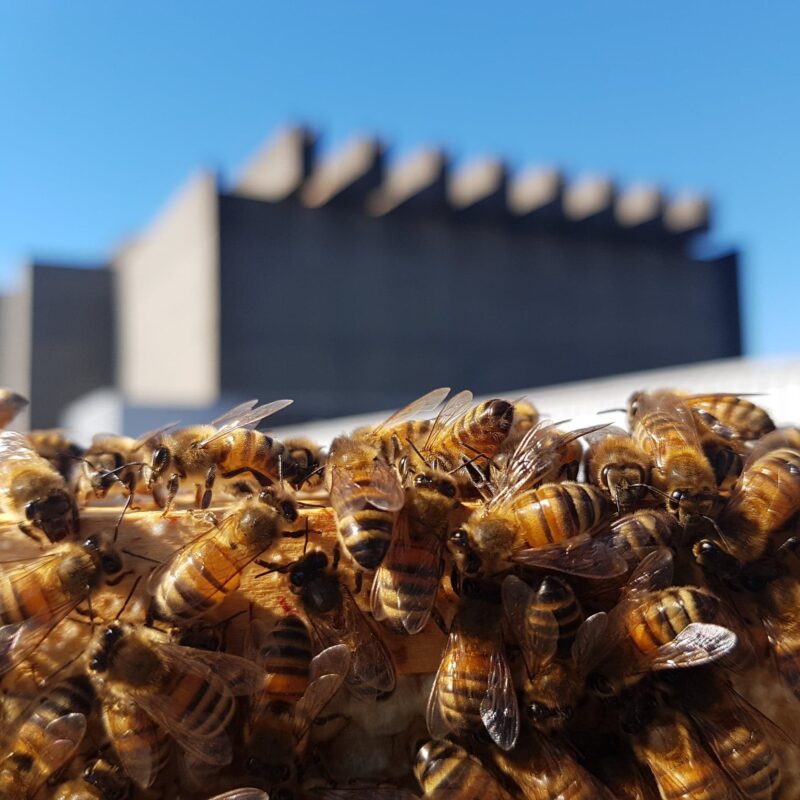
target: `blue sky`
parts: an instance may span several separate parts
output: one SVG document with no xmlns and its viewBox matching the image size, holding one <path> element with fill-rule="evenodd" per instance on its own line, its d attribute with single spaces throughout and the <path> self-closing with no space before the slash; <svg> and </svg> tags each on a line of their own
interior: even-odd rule
<svg viewBox="0 0 800 800">
<path fill-rule="evenodd" d="M 757 354 L 799 352 L 800 238 L 797 192 L 800 187 L 800 5 L 786 2 L 758 6 L 736 0 L 692 2 L 451 3 L 270 2 L 48 2 L 21 0 L 0 5 L 0 281 L 7 285 L 25 256 L 98 260 L 149 220 L 189 173 L 204 165 L 232 175 L 267 135 L 287 121 L 308 121 L 326 134 L 324 147 L 333 147 L 353 133 L 379 131 L 399 154 L 423 144 L 446 144 L 458 160 L 491 153 L 507 156 L 513 166 L 556 162 L 573 174 L 606 172 L 624 182 L 657 181 L 672 189 L 692 188 L 710 193 L 716 202 L 715 242 L 744 249 L 743 291 L 747 350 Z"/>
</svg>

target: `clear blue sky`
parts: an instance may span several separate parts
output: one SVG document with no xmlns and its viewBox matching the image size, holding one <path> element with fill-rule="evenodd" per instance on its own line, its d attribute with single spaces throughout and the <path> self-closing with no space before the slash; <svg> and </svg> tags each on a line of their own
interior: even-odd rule
<svg viewBox="0 0 800 800">
<path fill-rule="evenodd" d="M 205 164 L 232 175 L 268 133 L 287 121 L 307 121 L 325 132 L 327 148 L 358 132 L 380 132 L 399 153 L 423 144 L 446 144 L 458 159 L 489 153 L 506 155 L 513 165 L 558 163 L 574 174 L 604 171 L 625 182 L 644 180 L 709 192 L 717 203 L 716 242 L 744 249 L 743 291 L 747 350 L 755 354 L 800 352 L 800 269 L 800 203 L 800 4 L 786 2 L 757 5 L 736 0 L 662 3 L 595 1 L 562 3 L 298 2 L 62 2 L 8 1 L 0 6 L 0 282 L 7 284 L 26 255 L 99 260 L 119 242 L 146 223 L 191 171 Z"/>
</svg>

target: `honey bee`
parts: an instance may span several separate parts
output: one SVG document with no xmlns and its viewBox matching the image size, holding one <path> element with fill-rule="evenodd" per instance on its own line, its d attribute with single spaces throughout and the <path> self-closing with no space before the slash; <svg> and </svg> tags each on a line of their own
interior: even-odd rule
<svg viewBox="0 0 800 800">
<path fill-rule="evenodd" d="M 251 694 L 259 689 L 263 681 L 263 672 L 254 664 L 237 656 L 182 647 L 172 643 L 158 631 L 115 621 L 104 627 L 97 635 L 89 653 L 88 672 L 103 702 L 103 711 L 107 729 L 110 715 L 117 724 L 117 712 L 130 713 L 131 706 L 135 707 L 134 719 L 143 712 L 151 721 L 164 730 L 191 756 L 203 764 L 226 765 L 232 761 L 232 748 L 226 730 L 236 711 L 235 696 Z M 147 771 L 140 761 L 160 751 L 150 732 L 139 724 L 128 733 L 110 737 L 116 748 L 123 741 L 123 748 L 115 750 L 130 777 L 141 785 L 141 775 Z M 140 771 L 132 775 L 131 764 L 136 764 Z M 151 763 L 147 765 L 151 775 L 156 767 Z"/>
<path fill-rule="evenodd" d="M 654 463 L 651 473 L 655 489 L 665 496 L 667 510 L 677 516 L 682 526 L 712 513 L 717 497 L 716 477 L 704 453 L 692 412 L 674 392 L 659 391 L 652 393 L 638 392 L 631 396 L 628 412 L 634 441 Z"/>
<path fill-rule="evenodd" d="M 21 411 L 29 405 L 29 401 L 21 395 L 8 389 L 0 389 L 0 429 L 6 428 Z"/>
<path fill-rule="evenodd" d="M 0 505 L 5 513 L 20 519 L 19 527 L 24 533 L 33 536 L 33 528 L 40 529 L 50 541 L 57 541 L 80 529 L 77 506 L 62 476 L 44 459 L 36 453 L 25 436 L 13 431 L 1 431 L 0 436 Z"/>
<path fill-rule="evenodd" d="M 130 793 L 130 783 L 117 766 L 102 759 L 98 759 L 87 764 L 80 778 L 75 779 L 59 785 L 54 791 L 53 800 L 126 800 Z"/>
<path fill-rule="evenodd" d="M 691 409 L 702 426 L 723 439 L 749 441 L 758 439 L 776 429 L 774 423 L 766 411 L 741 395 L 718 393 L 682 396 L 682 401 Z"/>
<path fill-rule="evenodd" d="M 63 766 L 78 748 L 85 733 L 94 698 L 88 680 L 82 676 L 75 676 L 62 681 L 37 699 L 18 719 L 1 752 L 0 767 L 0 796 L 6 798 L 31 798 L 51 775 Z"/>
<path fill-rule="evenodd" d="M 742 474 L 721 514 L 716 537 L 702 539 L 694 544 L 693 553 L 702 567 L 722 578 L 733 579 L 740 575 L 742 566 L 760 559 L 771 545 L 771 536 L 800 512 L 800 452 L 785 448 L 767 452 L 764 456 L 749 464 Z"/>
<path fill-rule="evenodd" d="M 291 400 L 279 400 L 253 408 L 257 401 L 249 401 L 234 408 L 208 425 L 197 425 L 170 431 L 160 431 L 150 435 L 146 442 L 138 439 L 137 446 L 153 443 L 154 447 L 148 485 L 156 496 L 164 478 L 166 491 L 165 514 L 170 510 L 182 480 L 195 481 L 196 493 L 195 505 L 204 509 L 210 505 L 217 472 L 226 480 L 247 472 L 263 486 L 282 480 L 294 485 L 300 485 L 305 478 L 283 444 L 254 428 L 259 422 L 290 405 Z"/>
<path fill-rule="evenodd" d="M 304 437 L 298 437 L 284 440 L 284 446 L 292 463 L 296 464 L 299 474 L 304 477 L 303 483 L 299 488 L 314 490 L 322 485 L 324 479 L 323 474 L 326 457 L 321 447 L 316 443 Z"/>
<path fill-rule="evenodd" d="M 268 487 L 255 498 L 248 498 L 240 502 L 238 508 L 226 516 L 218 527 L 213 527 L 180 549 L 164 564 L 152 572 L 148 581 L 148 590 L 153 597 L 151 612 L 155 618 L 178 625 L 183 625 L 207 613 L 222 603 L 226 596 L 238 588 L 243 570 L 263 553 L 274 546 L 289 526 L 298 519 L 296 504 L 288 495 L 277 487 Z"/>
<path fill-rule="evenodd" d="M 620 511 L 633 508 L 642 498 L 649 482 L 651 465 L 650 460 L 628 433 L 617 427 L 608 427 L 587 435 L 589 445 L 586 455 L 586 480 L 607 493 Z"/>
<path fill-rule="evenodd" d="M 716 596 L 701 588 L 689 586 L 672 587 L 673 563 L 671 550 L 659 549 L 647 556 L 632 573 L 620 601 L 607 616 L 606 630 L 597 632 L 596 640 L 603 645 L 593 655 L 593 660 L 600 665 L 590 678 L 597 695 L 615 695 L 621 688 L 632 685 L 649 672 L 688 668 L 712 662 L 732 652 L 738 641 L 734 632 L 716 623 L 721 614 L 721 604 Z"/>
<path fill-rule="evenodd" d="M 102 704 L 101 711 L 104 727 L 110 743 L 126 774 L 134 784 L 143 789 L 149 788 L 168 763 L 172 750 L 169 734 L 132 700 L 125 698 L 106 698 Z"/>
<path fill-rule="evenodd" d="M 697 731 L 703 743 L 714 755 L 717 761 L 742 796 L 751 800 L 773 800 L 777 797 L 782 781 L 782 770 L 779 758 L 772 746 L 762 724 L 766 719 L 750 706 L 726 683 L 711 673 L 699 673 L 679 686 L 685 712 L 695 723 Z"/>
<path fill-rule="evenodd" d="M 503 606 L 506 618 L 520 646 L 527 672 L 522 693 L 528 715 L 536 727 L 546 731 L 558 728 L 571 718 L 574 709 L 584 692 L 587 674 L 592 664 L 592 654 L 598 647 L 597 636 L 605 632 L 605 613 L 586 619 L 576 596 L 568 584 L 554 576 L 547 576 L 536 591 L 515 576 L 507 576 L 502 583 Z"/>
<path fill-rule="evenodd" d="M 306 554 L 289 568 L 289 582 L 291 591 L 299 596 L 318 642 L 324 649 L 342 643 L 347 645 L 352 655 L 351 665 L 345 680 L 351 692 L 360 697 L 372 698 L 392 692 L 395 686 L 395 669 L 391 658 L 383 643 L 370 626 L 349 591 L 342 584 L 337 573 L 338 559 L 335 553 L 333 563 L 329 564 L 328 556 L 324 552 L 315 550 Z"/>
<path fill-rule="evenodd" d="M 614 552 L 623 557 L 631 569 L 640 563 L 645 557 L 655 550 L 666 547 L 675 551 L 683 538 L 683 530 L 673 515 L 659 509 L 642 509 L 625 515 L 614 521 L 609 527 L 608 531 L 599 535 L 598 539 L 603 542 Z"/>
<path fill-rule="evenodd" d="M 397 520 L 393 537 L 386 556 L 376 572 L 371 588 L 371 606 L 373 617 L 397 633 L 417 634 L 424 629 L 432 612 L 439 586 L 444 544 L 453 514 L 461 505 L 456 498 L 458 491 L 453 477 L 442 471 L 422 463 L 418 468 L 410 464 L 406 477 L 405 502 Z"/>
<path fill-rule="evenodd" d="M 144 475 L 145 463 L 144 443 L 159 432 L 153 431 L 137 439 L 125 436 L 110 434 L 99 434 L 94 436 L 91 444 L 84 454 L 81 472 L 78 479 L 78 492 L 85 503 L 90 497 L 105 498 L 113 488 L 117 488 L 132 498 L 137 492 L 147 492 L 148 488 Z"/>
<path fill-rule="evenodd" d="M 104 577 L 120 574 L 123 565 L 119 554 L 100 537 L 91 537 L 81 544 L 66 542 L 53 547 L 43 556 L 15 562 L 0 573 L 0 674 L 6 672 L 32 653 L 54 627 L 82 602 L 99 586 Z"/>
<path fill-rule="evenodd" d="M 67 437 L 62 429 L 44 429 L 30 431 L 27 435 L 28 441 L 37 454 L 48 461 L 57 472 L 69 483 L 78 461 L 83 457 L 84 449 Z"/>
<path fill-rule="evenodd" d="M 755 442 L 744 464 L 744 469 L 747 469 L 752 463 L 771 451 L 786 448 L 800 451 L 800 428 L 789 427 L 785 427 L 774 430 Z"/>
<path fill-rule="evenodd" d="M 430 735 L 435 739 L 443 739 L 449 735 L 461 735 L 480 732 L 483 728 L 500 748 L 508 750 L 514 747 L 519 733 L 520 722 L 518 705 L 510 668 L 506 660 L 498 610 L 482 596 L 484 590 L 481 585 L 479 592 L 471 591 L 460 600 L 457 612 L 454 618 L 439 668 L 436 674 L 427 706 L 426 719 Z"/>
<path fill-rule="evenodd" d="M 554 798 L 569 798 L 573 800 L 614 800 L 607 788 L 572 758 L 569 753 L 538 733 L 532 731 L 521 738 L 516 748 L 507 752 L 493 748 L 488 754 L 496 769 L 513 782 L 517 790 L 512 796 L 531 800 L 550 800 Z"/>
<path fill-rule="evenodd" d="M 633 739 L 634 752 L 641 762 L 649 768 L 656 782 L 662 800 L 734 800 L 735 794 L 721 771 L 695 734 L 690 722 L 679 711 L 668 714 L 663 714 Z"/>
<path fill-rule="evenodd" d="M 460 746 L 449 741 L 439 740 L 432 740 L 423 745 L 416 757 L 414 765 L 414 773 L 427 798 L 431 800 L 447 800 L 447 798 L 479 798 L 483 800 L 509 800 L 509 796 L 477 758 L 471 755 Z"/>
<path fill-rule="evenodd" d="M 257 649 L 264 653 L 263 666 L 268 670 L 265 690 L 253 700 L 245 727 L 244 744 L 247 755 L 245 766 L 248 772 L 265 781 L 271 792 L 283 790 L 289 791 L 296 784 L 300 765 L 308 747 L 311 726 L 342 685 L 350 667 L 351 653 L 346 645 L 340 644 L 327 648 L 312 659 L 306 660 L 291 652 L 293 648 L 284 642 L 271 652 L 269 642 L 274 640 L 275 636 L 267 636 L 265 640 L 256 642 Z M 288 690 L 285 695 L 294 695 L 289 673 L 293 669 L 304 674 L 306 686 L 299 700 L 276 699 L 276 678 L 283 678 L 282 682 Z M 283 627 L 286 633 L 292 628 Z M 269 672 L 272 668 L 280 672 Z"/>
<path fill-rule="evenodd" d="M 421 428 L 415 424 L 415 419 L 441 404 L 449 389 L 440 389 L 427 394 L 394 414 L 383 423 L 373 428 L 361 429 L 349 436 L 336 437 L 331 445 L 326 467 L 326 483 L 335 515 L 340 543 L 347 554 L 362 568 L 370 571 L 377 568 L 385 556 L 390 544 L 398 512 L 403 505 L 405 496 L 395 464 L 406 452 L 404 442 L 418 438 L 430 429 L 427 423 Z"/>
<path fill-rule="evenodd" d="M 759 596 L 759 606 L 762 620 L 776 667 L 783 680 L 795 695 L 800 699 L 800 617 L 796 611 L 800 606 L 800 583 L 792 576 L 785 576 L 768 583 Z"/>
</svg>

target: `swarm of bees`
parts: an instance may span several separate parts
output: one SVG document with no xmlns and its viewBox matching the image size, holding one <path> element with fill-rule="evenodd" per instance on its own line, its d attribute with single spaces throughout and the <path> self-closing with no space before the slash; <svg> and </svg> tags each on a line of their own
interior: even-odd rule
<svg viewBox="0 0 800 800">
<path fill-rule="evenodd" d="M 244 403 L 205 426 L 170 425 L 137 438 L 100 434 L 84 449 L 58 431 L 0 432 L 0 510 L 4 524 L 0 566 L 1 798 L 278 800 L 357 799 L 554 800 L 793 800 L 800 796 L 798 725 L 800 674 L 800 429 L 776 428 L 766 411 L 745 395 L 639 391 L 628 400 L 625 424 L 582 427 L 542 419 L 530 402 L 493 399 L 475 404 L 471 393 L 438 389 L 418 399 L 382 422 L 338 437 L 326 449 L 306 440 L 279 441 L 256 427 L 290 402 Z M 0 395 L 0 421 L 9 426 L 25 400 L 9 391 Z"/>
</svg>

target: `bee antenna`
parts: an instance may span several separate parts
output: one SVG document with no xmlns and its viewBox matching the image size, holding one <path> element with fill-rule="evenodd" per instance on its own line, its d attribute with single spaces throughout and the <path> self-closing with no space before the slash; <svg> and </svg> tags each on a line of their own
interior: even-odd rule
<svg viewBox="0 0 800 800">
<path fill-rule="evenodd" d="M 496 466 L 493 461 L 489 457 L 482 453 L 477 453 L 477 454 L 457 467 L 449 471 L 447 474 L 450 475 L 468 466 L 477 460 L 481 458 L 485 458 L 490 463 Z"/>
<path fill-rule="evenodd" d="M 595 412 L 599 415 L 600 414 L 616 413 L 620 412 L 623 413 L 627 413 L 627 408 L 610 408 L 601 411 Z"/>
<path fill-rule="evenodd" d="M 143 560 L 156 564 L 162 564 L 163 562 L 157 559 L 142 555 L 126 549 L 122 548 L 121 551 L 127 555 Z"/>
<path fill-rule="evenodd" d="M 644 488 L 651 492 L 668 500 L 670 499 L 669 495 L 661 490 L 649 484 L 643 483 L 634 483 L 628 485 L 632 488 Z"/>
<path fill-rule="evenodd" d="M 305 557 L 307 550 L 309 542 L 309 519 L 307 515 L 305 518 L 305 531 L 304 535 L 303 556 Z"/>
<path fill-rule="evenodd" d="M 728 539 L 716 521 L 712 518 L 706 515 L 700 514 L 700 518 L 710 522 L 716 532 L 719 536 L 722 541 L 727 545 L 728 543 Z"/>
<path fill-rule="evenodd" d="M 429 467 L 431 466 L 424 457 L 412 440 L 406 438 L 406 443 L 410 446 L 419 457 L 421 461 Z"/>
<path fill-rule="evenodd" d="M 131 587 L 130 591 L 126 597 L 124 602 L 118 611 L 114 619 L 118 620 L 132 598 L 139 583 L 141 579 L 141 575 L 136 577 L 136 578 Z"/>
</svg>

